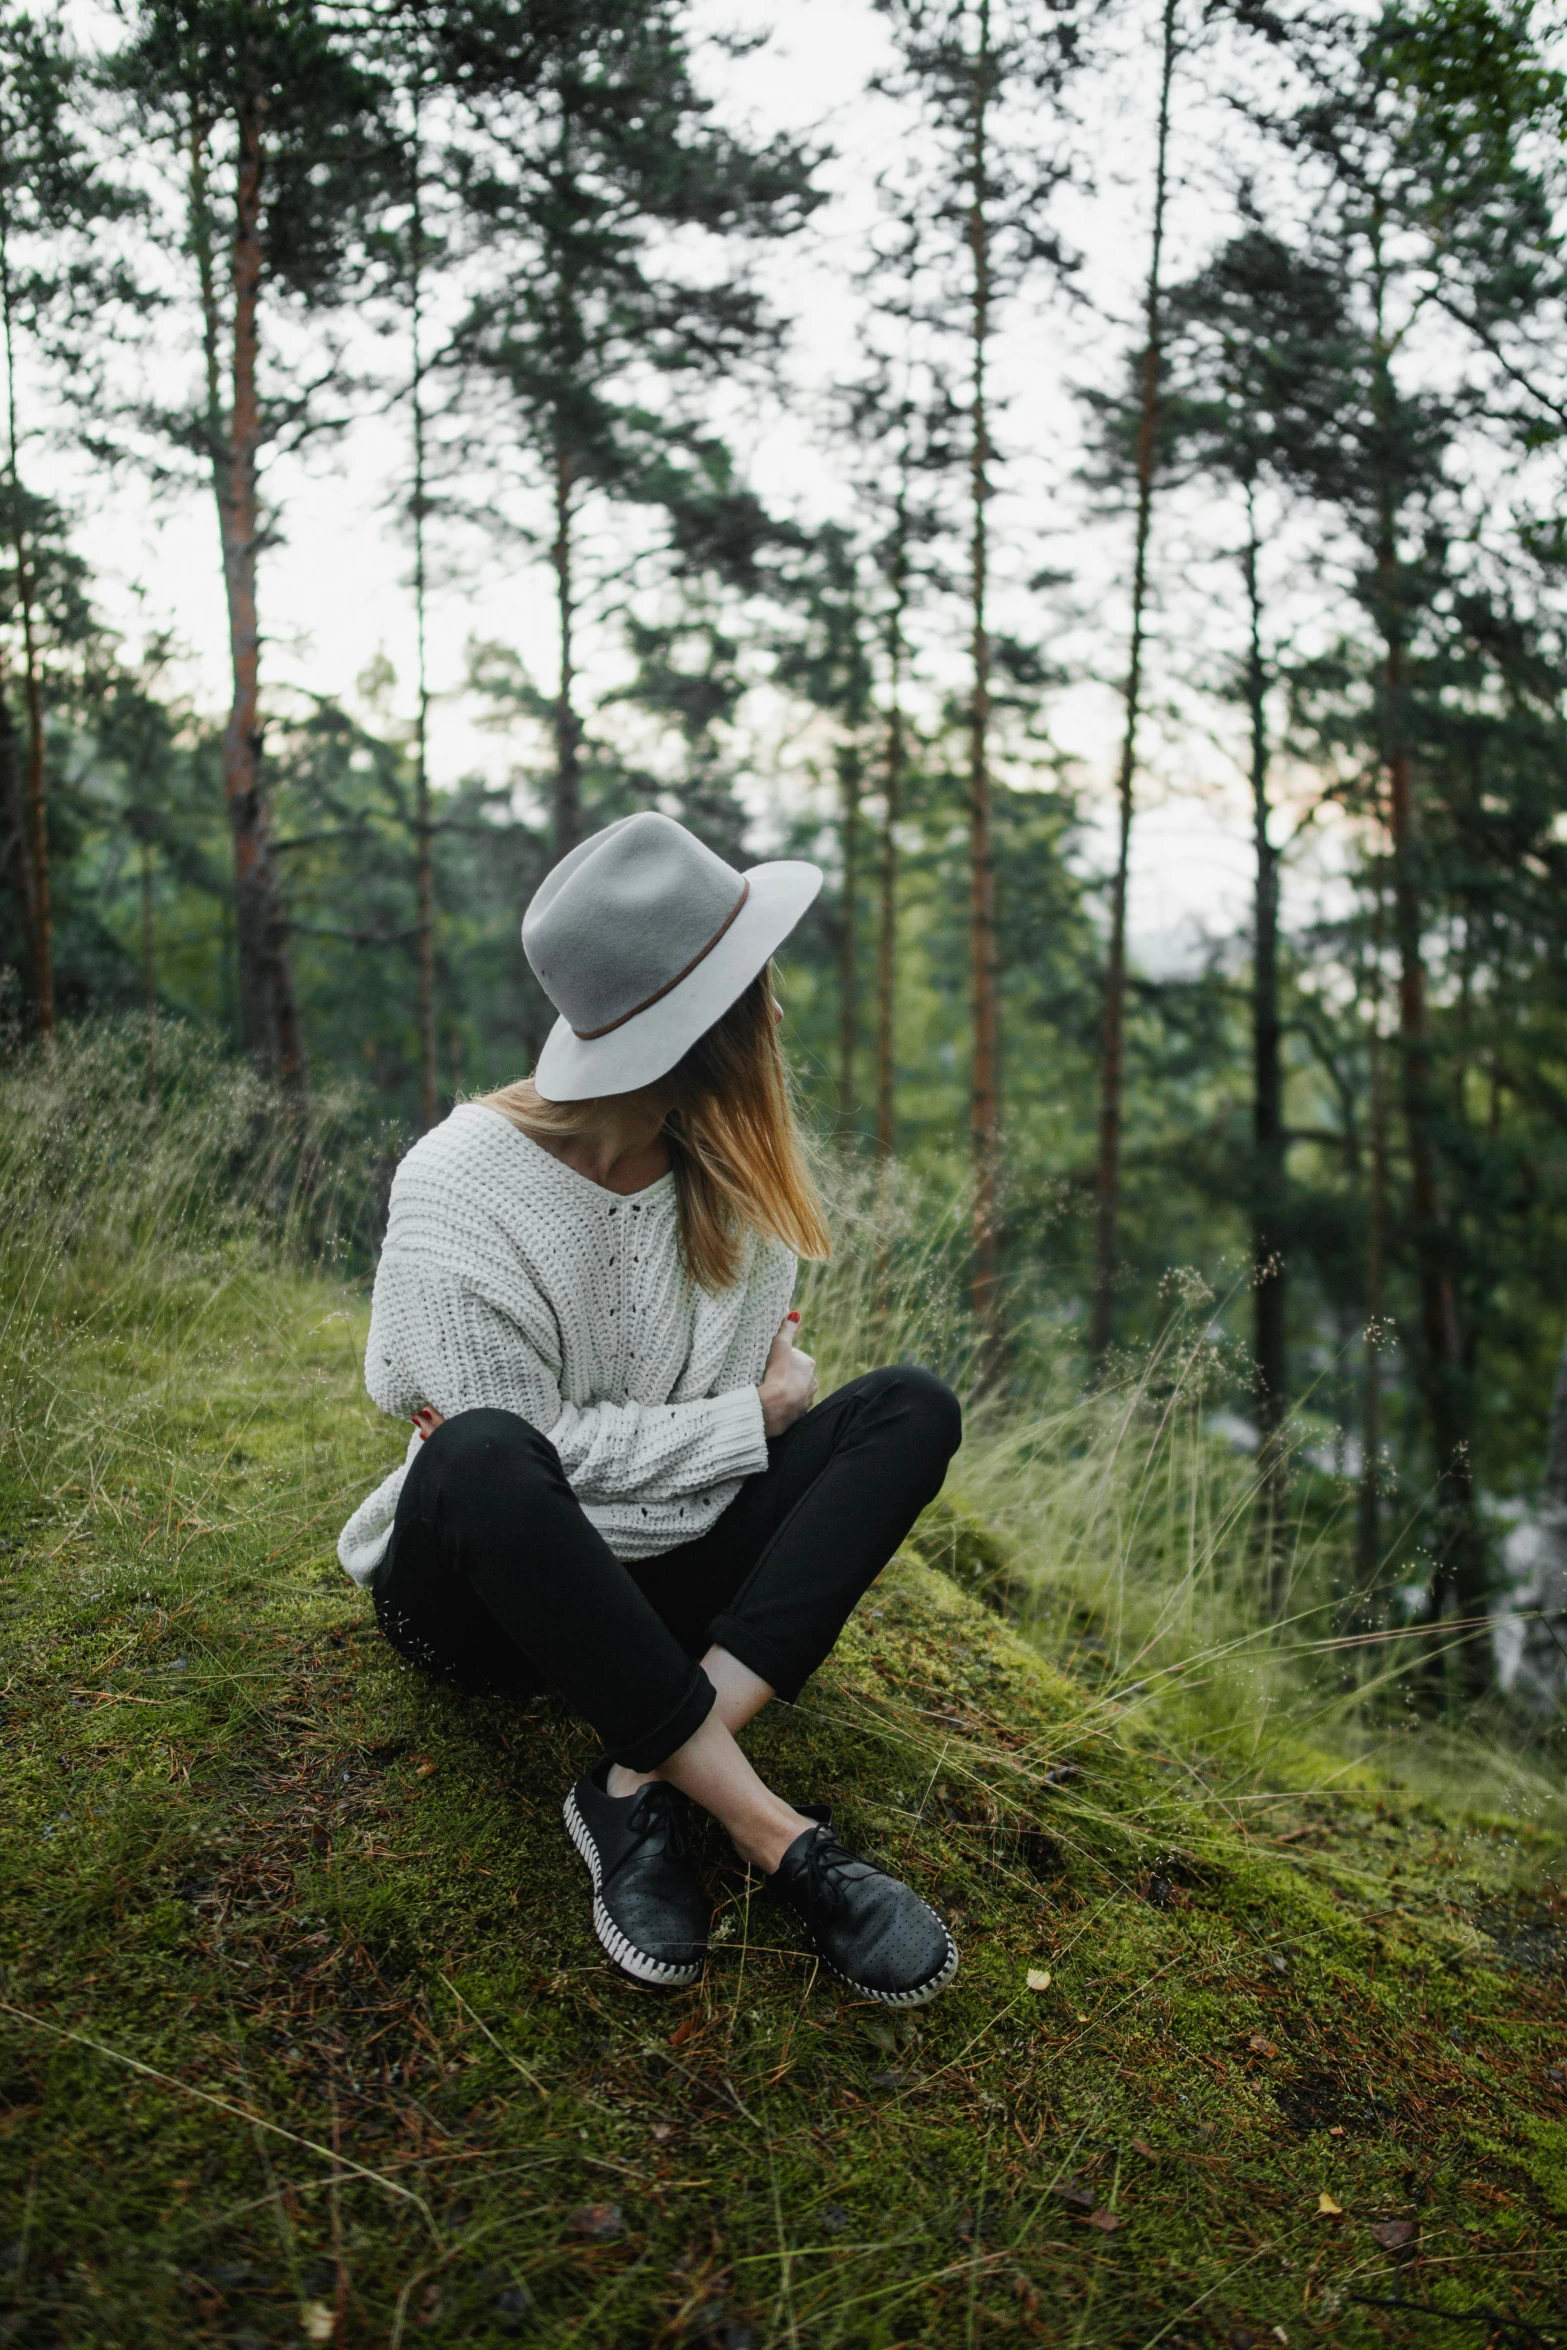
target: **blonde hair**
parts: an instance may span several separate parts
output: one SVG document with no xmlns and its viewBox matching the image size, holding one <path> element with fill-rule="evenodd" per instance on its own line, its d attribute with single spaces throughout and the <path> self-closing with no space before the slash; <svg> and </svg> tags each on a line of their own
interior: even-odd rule
<svg viewBox="0 0 1567 2350">
<path fill-rule="evenodd" d="M 830 1254 L 830 1238 L 819 1193 L 806 1161 L 786 1066 L 777 1043 L 770 964 L 668 1075 L 643 1091 L 664 1110 L 662 1131 L 672 1159 L 681 1250 L 692 1278 L 710 1293 L 730 1287 L 739 1275 L 747 1230 L 774 1236 L 801 1257 L 822 1262 Z M 592 1126 L 596 1102 L 554 1103 L 544 1098 L 529 1077 L 481 1098 L 526 1134 L 564 1139 Z"/>
</svg>

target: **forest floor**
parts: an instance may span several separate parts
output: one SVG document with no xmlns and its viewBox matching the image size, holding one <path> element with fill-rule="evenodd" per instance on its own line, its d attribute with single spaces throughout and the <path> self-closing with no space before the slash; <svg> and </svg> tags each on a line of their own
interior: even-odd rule
<svg viewBox="0 0 1567 2350">
<path fill-rule="evenodd" d="M 546 1704 L 523 1716 L 430 1689 L 391 1656 L 332 1556 L 337 1523 L 400 1445 L 361 1390 L 362 1301 L 323 1281 L 214 1264 L 150 1304 L 64 1299 L 52 1356 L 15 1375 L 0 1503 L 4 1710 L 0 2342 L 65 2346 L 547 2343 L 619 2350 L 982 2345 L 1567 2344 L 1567 1914 L 1558 1841 L 1526 1823 L 1446 1813 L 1369 1777 L 1313 1796 L 1245 1786 L 1055 1669 L 1009 1625 L 911 1552 L 883 1580 L 801 1705 L 758 1726 L 756 1752 L 786 1792 L 835 1799 L 846 1835 L 909 1876 L 952 1920 L 964 1957 L 955 1989 L 916 2019 L 895 2020 L 825 1980 L 735 1862 L 709 1847 L 720 1939 L 703 1984 L 675 1997 L 634 1988 L 599 1953 L 559 1801 L 591 1751 L 586 1731 Z"/>
</svg>

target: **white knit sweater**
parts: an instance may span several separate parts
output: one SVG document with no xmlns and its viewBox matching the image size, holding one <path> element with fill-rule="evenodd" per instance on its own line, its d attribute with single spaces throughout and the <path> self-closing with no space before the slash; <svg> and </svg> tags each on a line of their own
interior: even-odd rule
<svg viewBox="0 0 1567 2350">
<path fill-rule="evenodd" d="M 672 1175 L 631 1197 L 615 1195 L 569 1168 L 494 1110 L 466 1104 L 419 1141 L 401 1162 L 392 1185 L 388 1226 L 374 1286 L 365 1383 L 378 1406 L 404 1418 L 426 1403 L 448 1417 L 484 1405 L 512 1410 L 550 1438 L 586 1514 L 620 1557 L 647 1558 L 703 1534 L 767 1455 L 758 1383 L 793 1290 L 797 1261 L 780 1242 L 751 1238 L 738 1282 L 714 1297 L 693 1283 L 681 1261 Z M 337 1554 L 355 1582 L 366 1583 L 385 1550 L 403 1481 L 421 1440 L 415 1434 L 404 1462 L 368 1497 L 341 1532 Z"/>
</svg>

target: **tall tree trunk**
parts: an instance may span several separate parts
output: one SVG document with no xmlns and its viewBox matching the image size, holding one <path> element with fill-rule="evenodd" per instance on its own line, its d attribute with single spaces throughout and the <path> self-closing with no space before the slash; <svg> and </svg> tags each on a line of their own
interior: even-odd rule
<svg viewBox="0 0 1567 2350">
<path fill-rule="evenodd" d="M 1357 1583 L 1362 1605 L 1375 1587 L 1382 1570 L 1381 1512 L 1382 1380 L 1380 1356 L 1385 1300 L 1388 1176 L 1388 1108 L 1382 1000 L 1382 971 L 1384 947 L 1384 888 L 1379 875 L 1372 933 L 1372 989 L 1368 1045 L 1369 1183 L 1363 1355 L 1362 1466 L 1357 1519 Z"/>
<path fill-rule="evenodd" d="M 906 655 L 907 577 L 907 510 L 901 486 L 896 506 L 890 580 L 892 596 L 886 631 L 889 679 L 884 756 L 883 818 L 879 835 L 876 1048 L 876 1151 L 881 1174 L 882 1208 L 876 1264 L 876 1311 L 883 1327 L 892 1311 L 891 1193 L 897 1142 L 896 988 L 898 967 L 899 827 L 902 816 L 907 758 L 907 733 L 903 699 Z"/>
<path fill-rule="evenodd" d="M 1451 1262 L 1451 1239 L 1437 1185 L 1431 1057 L 1422 940 L 1422 915 L 1409 746 L 1396 735 L 1387 761 L 1395 927 L 1399 964 L 1400 1094 L 1409 1153 L 1426 1407 L 1434 1458 L 1438 1533 L 1430 1603 L 1433 1620 L 1453 1610 L 1466 1620 L 1484 1619 L 1489 1609 L 1486 1550 L 1476 1511 L 1470 1438 L 1470 1401 L 1464 1369 Z M 1484 1637 L 1471 1637 L 1462 1645 L 1462 1682 L 1472 1690 L 1489 1685 L 1491 1648 Z M 1384 689 L 1391 712 L 1399 711 L 1405 691 L 1403 648 L 1395 641 L 1388 646 Z"/>
<path fill-rule="evenodd" d="M 972 386 L 970 472 L 971 514 L 970 575 L 971 683 L 968 713 L 970 826 L 972 1015 L 971 1144 L 973 1162 L 972 1297 L 975 1318 L 992 1363 L 997 1340 L 1000 1155 L 1000 1091 L 995 872 L 989 756 L 990 694 L 990 642 L 988 626 L 988 502 L 991 494 L 987 370 L 991 324 L 991 260 L 988 203 L 988 120 L 994 71 L 989 0 L 980 0 L 978 45 L 973 64 L 967 239 L 971 263 Z"/>
<path fill-rule="evenodd" d="M 1284 1433 L 1289 1404 L 1284 1240 L 1287 1205 L 1279 985 L 1279 857 L 1271 840 L 1265 663 L 1253 484 L 1247 483 L 1247 538 L 1243 559 L 1248 615 L 1246 686 L 1255 864 L 1252 999 L 1253 1053 L 1253 1135 L 1252 1270 L 1258 1423 L 1258 1540 L 1273 1614 L 1282 1610 L 1288 1470 Z"/>
<path fill-rule="evenodd" d="M 1567 1687 L 1567 1347 L 1565 1343 L 1558 1365 L 1548 1425 L 1546 1458 L 1537 1514 L 1528 1532 L 1531 1546 L 1510 1595 L 1510 1611 L 1521 1617 L 1521 1636 L 1508 1686 L 1514 1696 L 1528 1702 L 1547 1722 L 1556 1716 Z"/>
<path fill-rule="evenodd" d="M 435 992 L 433 832 L 428 767 L 429 695 L 427 651 L 427 579 L 426 562 L 427 468 L 422 327 L 424 241 L 417 91 L 414 116 L 413 205 L 411 229 L 411 293 L 414 579 L 417 661 L 417 702 L 415 748 L 415 901 L 416 1016 L 422 1126 L 428 1131 L 440 1115 Z"/>
<path fill-rule="evenodd" d="M 220 1021 L 223 1032 L 231 1043 L 238 1043 L 238 992 L 233 893 L 225 893 L 219 902 L 220 992 Z"/>
<path fill-rule="evenodd" d="M 837 1110 L 840 1136 L 846 1141 L 853 1135 L 856 1118 L 856 1067 L 859 1021 L 859 911 L 863 774 L 859 736 L 841 747 L 839 758 L 843 876 L 842 914 L 839 945 L 839 1020 Z"/>
<path fill-rule="evenodd" d="M 573 465 L 563 439 L 557 439 L 554 470 L 555 530 L 551 560 L 555 571 L 559 660 L 559 687 L 555 711 L 556 768 L 553 799 L 553 853 L 557 862 L 579 843 L 582 836 L 581 783 L 581 731 L 572 696 L 575 682 L 574 642 L 575 600 L 573 525 Z"/>
<path fill-rule="evenodd" d="M 0 665 L 0 793 L 10 826 L 17 887 L 30 960 L 34 953 L 35 913 L 26 799 L 8 682 Z"/>
<path fill-rule="evenodd" d="M 895 701 L 888 716 L 885 804 L 879 847 L 879 887 L 876 1067 L 876 1145 L 879 1158 L 889 1163 L 896 1154 L 896 1029 L 895 1006 L 897 970 L 898 856 L 897 828 L 900 818 L 904 756 L 904 719 Z"/>
<path fill-rule="evenodd" d="M 28 728 L 26 797 L 32 890 L 36 1015 L 40 1037 L 51 1044 L 56 1030 L 51 873 L 47 818 L 46 747 L 31 566 L 24 533 L 18 520 L 14 544 L 23 628 L 24 684 Z"/>
<path fill-rule="evenodd" d="M 906 518 L 900 498 L 896 521 L 892 574 L 893 605 L 888 619 L 889 695 L 884 760 L 884 810 L 879 845 L 879 887 L 876 1061 L 876 1144 L 879 1157 L 885 1165 L 894 1158 L 896 1145 L 896 1051 L 895 1000 L 897 971 L 898 829 L 901 818 L 906 760 L 906 730 L 902 699 L 904 680 L 904 639 L 907 593 L 904 544 Z"/>
<path fill-rule="evenodd" d="M 1147 567 L 1161 382 L 1162 260 L 1167 192 L 1167 160 L 1171 89 L 1176 48 L 1176 0 L 1165 0 L 1162 19 L 1161 71 L 1150 264 L 1145 295 L 1145 337 L 1136 461 L 1137 486 L 1130 646 L 1125 691 L 1125 718 L 1117 784 L 1118 831 L 1103 1005 L 1096 1195 L 1095 1277 L 1088 1343 L 1092 1360 L 1102 1362 L 1112 1345 L 1118 1249 L 1124 1083 L 1127 906 L 1145 628 Z"/>
<path fill-rule="evenodd" d="M 52 1043 L 56 1027 L 50 862 L 47 817 L 46 747 L 35 608 L 35 588 L 19 471 L 14 329 L 7 221 L 0 212 L 0 314 L 3 318 L 7 388 L 8 458 L 11 532 L 17 601 L 22 620 L 24 697 L 27 716 L 26 851 L 24 893 L 29 913 L 38 1033 L 47 1045 Z"/>
<path fill-rule="evenodd" d="M 1558 1363 L 1548 1424 L 1545 1467 L 1541 1485 L 1541 1499 L 1561 1510 L 1567 1510 L 1567 1341 L 1565 1341 Z"/>
<path fill-rule="evenodd" d="M 223 738 L 224 786 L 234 853 L 234 904 L 240 1040 L 246 1053 L 293 1091 L 304 1088 L 306 1068 L 286 936 L 271 853 L 263 788 L 259 690 L 259 629 L 256 588 L 259 535 L 259 462 L 261 423 L 258 382 L 258 311 L 263 259 L 261 232 L 265 100 L 256 95 L 240 109 L 231 272 L 233 302 L 231 400 L 225 419 L 220 391 L 220 319 L 207 197 L 205 136 L 201 125 L 192 129 L 191 196 L 193 239 L 201 281 L 207 385 L 207 421 L 224 570 L 232 680 L 231 707 Z"/>
<path fill-rule="evenodd" d="M 150 835 L 144 833 L 139 843 L 139 869 L 141 932 L 141 971 L 146 1032 L 147 1083 L 150 1092 L 155 1092 L 158 1078 L 156 939 L 154 879 L 154 846 Z"/>
<path fill-rule="evenodd" d="M 1455 1610 L 1461 1619 L 1484 1621 L 1489 1611 L 1486 1546 L 1476 1510 L 1471 1449 L 1471 1398 L 1462 1355 L 1453 1274 L 1453 1236 L 1442 1206 L 1437 1178 L 1434 1093 L 1423 947 L 1423 907 L 1407 713 L 1407 646 L 1397 550 L 1397 519 L 1391 482 L 1384 471 L 1380 485 L 1375 577 L 1384 655 L 1381 685 L 1381 744 L 1386 777 L 1395 945 L 1397 953 L 1400 1096 L 1409 1155 L 1419 1310 L 1421 1379 L 1433 1452 L 1438 1529 L 1429 1607 L 1434 1621 Z M 1483 1631 L 1463 1640 L 1460 1679 L 1471 1692 L 1487 1687 L 1491 1677 L 1491 1647 Z M 1396 400 L 1381 326 L 1379 300 L 1375 398 L 1385 441 L 1396 426 Z"/>
</svg>

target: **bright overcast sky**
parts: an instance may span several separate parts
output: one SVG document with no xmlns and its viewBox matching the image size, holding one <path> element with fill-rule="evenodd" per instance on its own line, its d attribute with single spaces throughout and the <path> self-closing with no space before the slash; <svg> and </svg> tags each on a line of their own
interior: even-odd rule
<svg viewBox="0 0 1567 2350">
<path fill-rule="evenodd" d="M 1051 709 L 1056 740 L 1078 759 L 1090 809 L 1104 810 L 1119 718 L 1112 684 L 1124 659 L 1128 522 L 1090 516 L 1075 477 L 1082 425 L 1073 387 L 1113 373 L 1131 342 L 1146 256 L 1156 87 L 1156 10 L 1143 1 L 1117 21 L 1116 54 L 1079 85 L 1080 142 L 1096 184 L 1061 207 L 1060 224 L 1084 254 L 1080 300 L 1068 305 L 1043 284 L 1004 315 L 997 367 L 1007 498 L 997 506 L 1003 580 L 999 624 L 1047 639 L 1047 650 L 1088 675 Z M 876 209 L 875 176 L 915 132 L 908 117 L 865 87 L 890 54 L 884 23 L 867 0 L 705 0 L 697 21 L 771 34 L 759 54 L 711 64 L 708 79 L 755 129 L 818 133 L 837 151 L 828 175 L 834 196 L 791 250 L 766 256 L 768 289 L 795 323 L 787 373 L 804 406 L 852 362 L 857 311 L 853 280 Z M 1212 737 L 1234 721 L 1189 690 L 1233 632 L 1235 586 L 1214 551 L 1177 512 L 1156 545 L 1157 626 L 1168 646 L 1154 673 L 1155 700 L 1182 693 L 1182 720 L 1149 728 L 1150 765 L 1134 854 L 1133 929 L 1145 957 L 1167 965 L 1182 943 L 1243 925 L 1250 878 L 1245 806 L 1232 760 Z M 335 445 L 269 475 L 283 536 L 263 562 L 264 684 L 327 692 L 356 705 L 356 681 L 383 655 L 398 673 L 394 707 L 410 708 L 414 648 L 405 551 L 387 525 L 387 491 L 405 463 L 401 419 L 368 415 Z M 214 713 L 226 702 L 224 611 L 211 500 L 194 496 L 156 505 L 132 480 L 91 480 L 64 458 L 60 484 L 72 498 L 103 607 L 131 645 L 167 626 L 182 649 L 180 681 Z M 536 566 L 471 541 L 432 604 L 431 675 L 438 693 L 431 758 L 437 782 L 477 768 L 504 775 L 515 751 L 478 729 L 458 689 L 470 638 L 510 643 L 546 690 L 553 681 L 547 581 Z M 1221 103 L 1225 59 L 1209 52 L 1177 78 L 1173 131 L 1172 271 L 1179 273 L 1228 231 L 1233 120 Z M 843 486 L 803 414 L 751 400 L 726 421 L 748 471 L 769 501 L 813 519 L 847 511 Z M 1072 570 L 1075 626 L 1026 600 L 1016 583 L 1045 568 Z M 753 778 L 759 812 L 800 785 L 775 767 Z"/>
</svg>

